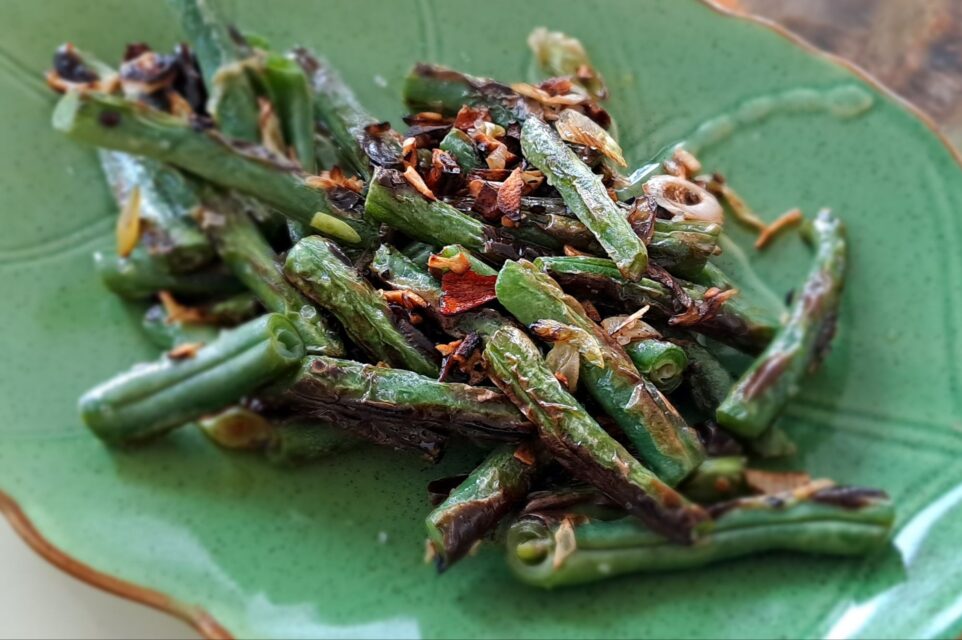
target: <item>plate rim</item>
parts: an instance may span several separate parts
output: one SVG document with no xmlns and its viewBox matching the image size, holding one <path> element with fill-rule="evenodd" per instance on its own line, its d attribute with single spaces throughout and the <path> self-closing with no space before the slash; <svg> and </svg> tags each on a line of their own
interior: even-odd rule
<svg viewBox="0 0 962 640">
<path fill-rule="evenodd" d="M 58 569 L 88 585 L 138 604 L 147 606 L 185 622 L 206 640 L 232 640 L 235 636 L 219 621 L 202 606 L 184 602 L 151 587 L 129 581 L 99 570 L 71 555 L 48 540 L 33 523 L 13 497 L 0 488 L 0 512 L 10 524 L 14 531 L 35 553 Z M 962 171 L 962 151 L 953 145 L 931 117 L 919 107 L 897 93 L 855 62 L 819 48 L 800 35 L 770 19 L 752 13 L 741 6 L 739 0 L 695 0 L 723 17 L 749 22 L 774 33 L 808 54 L 842 68 L 856 76 L 884 98 L 893 102 L 903 110 L 921 122 L 945 147 L 958 166 Z"/>
</svg>

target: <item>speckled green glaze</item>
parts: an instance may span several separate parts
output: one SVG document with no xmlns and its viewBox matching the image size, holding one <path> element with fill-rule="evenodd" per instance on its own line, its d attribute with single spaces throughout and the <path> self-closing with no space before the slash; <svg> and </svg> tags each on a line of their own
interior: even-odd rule
<svg viewBox="0 0 962 640">
<path fill-rule="evenodd" d="M 706 165 L 724 170 L 743 195 L 769 218 L 796 204 L 808 213 L 832 205 L 850 227 L 852 268 L 837 348 L 789 411 L 783 425 L 802 446 L 797 464 L 840 481 L 886 487 L 898 504 L 898 530 L 891 550 L 860 562 L 772 555 L 675 575 L 641 576 L 550 594 L 515 584 L 496 550 L 488 550 L 440 577 L 421 563 L 426 480 L 453 470 L 465 461 L 452 458 L 433 469 L 412 458 L 362 448 L 309 470 L 276 470 L 246 455 L 223 455 L 194 432 L 181 432 L 146 449 L 109 451 L 79 426 L 74 403 L 83 389 L 153 353 L 139 331 L 139 314 L 106 293 L 94 276 L 89 253 L 110 246 L 113 207 L 92 152 L 72 145 L 49 128 L 50 97 L 38 79 L 55 45 L 67 38 L 111 60 L 129 39 L 168 47 L 178 35 L 163 2 L 92 2 L 6 0 L 0 25 L 0 176 L 0 310 L 0 487 L 12 495 L 51 542 L 95 567 L 201 606 L 237 635 L 284 637 L 773 637 L 957 637 L 962 630 L 962 403 L 958 329 L 962 322 L 962 170 L 925 125 L 845 70 L 813 56 L 763 27 L 723 16 L 693 0 L 380 2 L 234 1 L 228 6 L 240 23 L 281 46 L 303 42 L 326 53 L 376 115 L 398 118 L 400 78 L 414 60 L 436 61 L 511 80 L 530 77 L 533 65 L 523 39 L 536 24 L 567 31 L 582 38 L 609 82 L 623 146 L 634 163 L 726 116 L 732 121 L 701 141 Z M 750 261 L 774 291 L 783 294 L 805 270 L 807 254 L 800 242 L 787 236 Z M 802 97 L 836 91 L 840 108 L 763 108 L 801 91 Z"/>
</svg>

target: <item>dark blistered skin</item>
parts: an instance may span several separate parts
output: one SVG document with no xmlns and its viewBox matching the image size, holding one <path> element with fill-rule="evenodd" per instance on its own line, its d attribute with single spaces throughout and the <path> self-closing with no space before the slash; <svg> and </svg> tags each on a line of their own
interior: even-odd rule
<svg viewBox="0 0 962 640">
<path fill-rule="evenodd" d="M 556 460 L 576 478 L 595 486 L 630 513 L 640 518 L 654 530 L 671 539 L 681 542 L 690 542 L 694 527 L 708 516 L 703 510 L 689 502 L 640 463 L 593 419 L 546 367 L 538 349 L 521 329 L 508 325 L 487 334 L 485 352 L 489 375 L 505 393 L 537 426 L 540 439 Z"/>
<path fill-rule="evenodd" d="M 510 529 L 507 537 L 508 563 L 516 577 L 531 585 L 548 588 L 588 583 L 626 574 L 675 571 L 705 566 L 724 560 L 775 550 L 842 556 L 865 555 L 876 551 L 888 541 L 894 518 L 893 504 L 884 493 L 871 489 L 831 487 L 811 494 L 752 497 L 731 500 L 712 510 L 717 521 L 694 544 L 687 546 L 675 544 L 631 519 L 579 521 L 571 523 L 576 550 L 562 558 L 557 555 L 556 535 L 563 521 L 548 512 L 523 515 Z M 856 504 L 839 504 L 826 500 L 824 495 L 847 494 L 862 496 Z"/>
<path fill-rule="evenodd" d="M 573 294 L 609 304 L 613 302 L 627 311 L 634 311 L 643 306 L 651 306 L 652 316 L 668 321 L 676 312 L 675 302 L 671 288 L 650 278 L 643 278 L 636 282 L 630 282 L 621 277 L 611 260 L 590 256 L 550 256 L 536 259 L 535 264 L 551 276 Z M 766 313 L 745 304 L 736 295 L 722 303 L 715 312 L 686 327 L 748 353 L 758 353 L 770 342 L 778 327 L 777 320 Z M 694 304 L 702 301 L 708 288 L 675 280 Z"/>
<path fill-rule="evenodd" d="M 567 206 L 592 233 L 627 280 L 636 281 L 644 274 L 648 260 L 648 253 L 644 243 L 635 233 L 628 222 L 623 211 L 611 200 L 600 178 L 571 151 L 549 125 L 536 118 L 527 118 L 522 130 L 521 147 L 525 158 L 543 172 L 548 182 L 558 190 Z"/>
<path fill-rule="evenodd" d="M 371 218 L 401 231 L 412 238 L 440 247 L 451 244 L 459 244 L 471 250 L 480 251 L 484 249 L 485 225 L 444 202 L 427 200 L 410 185 L 398 171 L 378 168 L 369 186 L 365 209 Z"/>
<path fill-rule="evenodd" d="M 468 553 L 477 542 L 494 530 L 498 523 L 525 498 L 538 467 L 536 459 L 529 459 L 524 455 L 516 456 L 517 445 L 506 445 L 496 449 L 428 515 L 425 522 L 429 538 L 438 554 L 437 568 L 443 570 Z"/>
<path fill-rule="evenodd" d="M 626 352 L 589 318 L 580 303 L 564 293 L 557 283 L 529 262 L 507 262 L 501 270 L 496 286 L 498 301 L 521 322 L 527 325 L 546 319 L 581 328 L 596 337 L 606 366 L 598 367 L 582 359 L 581 372 L 584 387 L 621 428 L 636 447 L 642 460 L 664 481 L 672 486 L 678 483 L 699 464 L 705 455 L 696 434 L 654 384 L 639 373 Z"/>
<path fill-rule="evenodd" d="M 522 121 L 531 113 L 524 98 L 507 86 L 489 79 L 475 77 L 436 65 L 417 64 L 407 76 L 403 89 L 403 100 L 413 112 L 426 111 L 440 112 L 445 115 L 455 115 L 463 105 L 487 108 L 494 122 L 505 127 Z"/>
<path fill-rule="evenodd" d="M 307 75 L 314 93 L 314 107 L 317 118 L 329 132 L 347 166 L 367 181 L 371 179 L 373 166 L 393 166 L 399 164 L 401 153 L 401 139 L 398 133 L 369 113 L 360 102 L 354 93 L 328 61 L 319 57 L 306 48 L 297 48 L 294 52 L 295 58 Z"/>
<path fill-rule="evenodd" d="M 335 244 L 319 236 L 310 236 L 303 239 L 288 251 L 283 274 L 306 295 L 337 318 L 353 342 L 370 354 L 375 361 L 381 361 L 425 375 L 436 376 L 439 372 L 437 352 L 429 353 L 419 346 L 426 342 L 414 327 L 406 327 L 408 335 L 403 334 L 385 300 L 351 265 L 344 262 Z"/>
<path fill-rule="evenodd" d="M 322 419 L 354 429 L 402 430 L 415 428 L 454 433 L 471 439 L 517 441 L 530 434 L 534 428 L 497 389 L 454 383 L 443 383 L 413 372 L 324 357 L 308 357 L 302 364 L 298 373 L 265 396 L 267 405 Z"/>
<path fill-rule="evenodd" d="M 716 412 L 716 420 L 728 430 L 745 437 L 757 437 L 772 423 L 790 399 L 796 395 L 803 377 L 819 365 L 834 332 L 846 268 L 846 242 L 844 224 L 829 212 L 823 210 L 813 222 L 815 253 L 812 269 L 790 308 L 788 320 L 753 364 L 735 384 Z"/>
</svg>

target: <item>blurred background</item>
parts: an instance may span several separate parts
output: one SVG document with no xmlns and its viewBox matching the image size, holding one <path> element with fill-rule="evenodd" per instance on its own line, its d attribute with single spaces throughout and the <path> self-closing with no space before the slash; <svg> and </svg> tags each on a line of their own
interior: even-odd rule
<svg viewBox="0 0 962 640">
<path fill-rule="evenodd" d="M 920 108 L 934 120 L 958 150 L 962 151 L 962 0 L 724 0 L 718 3 L 734 9 L 749 12 L 780 24 L 817 46 L 854 62 L 897 93 Z"/>
<path fill-rule="evenodd" d="M 715 0 L 719 4 L 735 10 L 753 13 L 785 26 L 818 47 L 851 60 L 930 116 L 955 146 L 962 152 L 962 0 Z M 19 576 L 17 581 L 0 581 L 0 637 L 37 638 L 61 637 L 84 638 L 191 638 L 198 637 L 181 622 L 141 606 L 107 595 L 63 574 L 30 551 L 10 528 L 0 523 L 0 553 L 6 574 Z M 48 611 L 45 602 L 67 603 L 54 612 Z"/>
</svg>

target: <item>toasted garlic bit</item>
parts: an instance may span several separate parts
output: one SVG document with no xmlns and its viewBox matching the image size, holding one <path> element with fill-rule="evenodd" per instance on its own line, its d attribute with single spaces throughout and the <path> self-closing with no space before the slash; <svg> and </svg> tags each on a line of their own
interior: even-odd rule
<svg viewBox="0 0 962 640">
<path fill-rule="evenodd" d="M 205 323 L 207 319 L 199 309 L 182 305 L 176 300 L 170 292 L 166 291 L 159 291 L 158 296 L 167 316 L 167 323 L 179 322 L 190 324 L 201 324 Z"/>
<path fill-rule="evenodd" d="M 464 253 L 459 252 L 454 256 L 450 258 L 434 254 L 429 256 L 427 265 L 429 269 L 438 269 L 444 271 L 449 271 L 459 275 L 463 274 L 471 269 L 470 261 Z"/>
<path fill-rule="evenodd" d="M 572 394 L 577 390 L 580 372 L 580 354 L 576 346 L 568 342 L 560 342 L 554 344 L 545 357 L 545 364 L 554 374 L 556 379 L 564 385 Z"/>
<path fill-rule="evenodd" d="M 598 151 L 622 167 L 627 167 L 620 145 L 598 124 L 583 114 L 572 109 L 565 109 L 559 115 L 555 123 L 556 130 L 561 138 L 565 141 L 585 146 Z"/>
<path fill-rule="evenodd" d="M 309 176 L 304 179 L 305 185 L 315 189 L 327 190 L 338 187 L 345 188 L 360 194 L 364 187 L 364 183 L 358 178 L 345 176 L 339 167 L 335 166 L 329 171 L 322 171 L 317 175 Z"/>
<path fill-rule="evenodd" d="M 599 340 L 596 336 L 581 328 L 549 319 L 541 319 L 530 325 L 530 331 L 547 342 L 556 343 L 565 343 L 573 345 L 581 356 L 584 356 L 585 360 L 594 366 L 601 368 L 605 368 L 605 363 Z"/>
<path fill-rule="evenodd" d="M 139 242 L 141 231 L 141 218 L 140 213 L 141 197 L 139 185 L 135 185 L 130 192 L 118 218 L 116 228 L 117 254 L 122 257 L 128 257 Z"/>
<path fill-rule="evenodd" d="M 720 187 L 721 195 L 728 204 L 736 221 L 748 227 L 754 228 L 760 232 L 764 231 L 767 226 L 765 222 L 758 217 L 750 208 L 747 204 L 727 183 L 723 183 Z"/>
<path fill-rule="evenodd" d="M 781 215 L 774 221 L 763 229 L 757 238 L 754 247 L 759 250 L 764 248 L 779 234 L 784 230 L 789 228 L 802 222 L 804 218 L 800 209 L 794 208 Z"/>
<path fill-rule="evenodd" d="M 228 449 L 247 450 L 257 449 L 268 443 L 274 429 L 270 422 L 261 415 L 242 407 L 232 407 L 214 415 L 203 418 L 197 422 L 203 433 L 220 446 Z"/>
<path fill-rule="evenodd" d="M 575 532 L 572 522 L 568 517 L 565 517 L 555 533 L 555 552 L 552 563 L 553 569 L 559 569 L 570 555 L 576 551 L 577 547 Z"/>
<path fill-rule="evenodd" d="M 805 472 L 783 472 L 752 469 L 745 469 L 744 474 L 746 485 L 756 492 L 764 494 L 773 494 L 796 490 L 811 483 L 811 477 Z"/>
<path fill-rule="evenodd" d="M 203 343 L 199 342 L 194 342 L 192 343 L 187 343 L 176 346 L 167 353 L 168 357 L 174 360 L 178 360 L 189 359 L 195 357 L 198 351 L 203 347 Z"/>
<path fill-rule="evenodd" d="M 673 160 L 685 170 L 686 178 L 697 175 L 702 171 L 702 163 L 690 152 L 682 148 L 677 148 L 673 154 Z"/>
<path fill-rule="evenodd" d="M 640 320 L 651 307 L 646 305 L 630 315 L 624 316 L 613 316 L 604 319 L 601 323 L 604 330 L 622 346 L 634 341 L 651 338 L 661 338 L 660 334 L 655 328 Z"/>
<path fill-rule="evenodd" d="M 672 176 L 661 175 L 650 178 L 644 185 L 644 190 L 646 194 L 654 198 L 658 205 L 675 215 L 690 220 L 700 220 L 719 224 L 723 224 L 724 219 L 722 207 L 714 196 L 705 189 L 687 180 Z"/>
<path fill-rule="evenodd" d="M 433 201 L 437 200 L 436 196 L 424 182 L 422 178 L 413 166 L 408 166 L 402 174 L 406 181 L 422 195 L 429 200 Z"/>
<path fill-rule="evenodd" d="M 393 303 L 402 305 L 407 309 L 424 308 L 428 307 L 428 303 L 419 295 L 412 291 L 408 290 L 395 290 L 393 291 L 380 291 L 381 296 L 387 301 Z"/>
<path fill-rule="evenodd" d="M 260 132 L 261 144 L 269 150 L 278 155 L 286 157 L 287 154 L 279 120 L 270 101 L 264 98 L 259 98 L 259 109 L 258 124 Z"/>
<path fill-rule="evenodd" d="M 432 541 L 428 539 L 425 542 L 425 550 L 424 554 L 423 559 L 424 564 L 430 564 L 436 559 L 437 555 L 437 550 Z"/>
<path fill-rule="evenodd" d="M 586 101 L 586 96 L 575 93 L 570 93 L 559 95 L 552 95 L 543 89 L 528 83 L 516 83 L 511 85 L 511 89 L 517 93 L 525 97 L 547 106 L 574 106 L 582 103 Z"/>
</svg>

